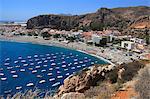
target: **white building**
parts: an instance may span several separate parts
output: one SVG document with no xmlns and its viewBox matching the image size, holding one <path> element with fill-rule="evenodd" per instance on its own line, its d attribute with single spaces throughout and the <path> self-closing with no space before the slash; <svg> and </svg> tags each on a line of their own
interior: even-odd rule
<svg viewBox="0 0 150 99">
<path fill-rule="evenodd" d="M 121 47 L 126 49 L 129 50 L 130 50 L 134 49 L 135 45 L 135 43 L 130 41 L 122 41 L 121 43 Z"/>
<path fill-rule="evenodd" d="M 146 44 L 146 41 L 143 39 L 135 38 L 131 38 L 130 40 L 135 43 L 142 44 Z"/>
<path fill-rule="evenodd" d="M 102 39 L 102 37 L 95 34 L 93 34 L 92 37 L 92 42 L 95 44 L 100 44 L 100 42 Z"/>
</svg>

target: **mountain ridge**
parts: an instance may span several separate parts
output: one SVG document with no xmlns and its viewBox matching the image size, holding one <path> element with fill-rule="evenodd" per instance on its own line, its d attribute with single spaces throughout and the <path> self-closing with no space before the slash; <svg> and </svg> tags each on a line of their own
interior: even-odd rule
<svg viewBox="0 0 150 99">
<path fill-rule="evenodd" d="M 60 15 L 51 14 L 43 15 L 36 16 L 32 18 L 27 21 L 27 28 L 29 29 L 38 28 L 42 29 L 43 28 L 49 28 L 61 30 L 81 29 L 86 30 L 101 30 L 105 28 L 105 29 L 107 28 L 112 29 L 110 28 L 117 29 L 120 31 L 122 31 L 128 27 L 129 23 L 131 24 L 133 22 L 138 18 L 144 16 L 149 16 L 150 14 L 150 7 L 146 6 L 138 6 L 136 7 L 132 7 L 114 8 L 111 9 L 107 8 L 101 8 L 96 11 L 96 12 L 84 14 L 82 15 L 74 15 L 70 16 Z"/>
</svg>

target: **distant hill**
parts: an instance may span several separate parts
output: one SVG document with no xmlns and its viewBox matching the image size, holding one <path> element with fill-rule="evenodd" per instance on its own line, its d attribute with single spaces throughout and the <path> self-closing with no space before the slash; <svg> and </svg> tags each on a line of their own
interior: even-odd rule
<svg viewBox="0 0 150 99">
<path fill-rule="evenodd" d="M 138 6 L 136 7 L 132 7 L 116 8 L 110 9 L 106 8 L 102 8 L 98 9 L 95 13 L 91 13 L 82 15 L 74 15 L 70 16 L 66 15 L 55 15 L 51 14 L 47 15 L 40 15 L 32 18 L 27 21 L 27 27 L 28 29 L 37 28 L 48 28 L 66 30 L 76 29 L 91 30 L 101 30 L 105 28 L 113 29 L 117 29 L 120 31 L 124 31 L 122 30 L 129 28 L 127 27 L 132 27 L 133 29 L 134 25 L 136 27 L 141 24 L 148 24 L 149 20 L 150 11 L 150 7 L 144 6 Z M 144 17 L 146 16 L 147 18 L 145 19 Z"/>
</svg>

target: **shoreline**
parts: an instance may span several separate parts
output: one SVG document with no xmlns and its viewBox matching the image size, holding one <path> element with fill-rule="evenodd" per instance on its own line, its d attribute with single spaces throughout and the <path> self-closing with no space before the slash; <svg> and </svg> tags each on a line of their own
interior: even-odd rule
<svg viewBox="0 0 150 99">
<path fill-rule="evenodd" d="M 49 43 L 51 42 L 47 42 L 47 41 L 51 41 L 52 40 L 45 40 L 42 38 L 45 42 L 46 41 L 46 42 L 45 43 L 41 42 L 30 41 L 18 40 L 11 38 L 2 38 L 2 36 L 0 36 L 0 41 L 16 42 L 19 43 L 28 43 L 40 45 L 50 46 L 61 47 L 59 48 L 64 48 L 77 51 L 82 53 L 87 54 L 89 55 L 97 58 L 110 64 L 110 65 L 115 66 L 115 64 L 108 60 L 100 56 L 90 53 L 87 52 L 83 50 L 79 49 L 72 48 L 68 46 L 64 46 L 60 43 L 57 43 L 57 45 L 55 41 L 55 44 Z M 29 38 L 31 37 L 25 36 Z M 35 39 L 35 40 L 37 39 L 33 38 L 31 39 Z"/>
</svg>

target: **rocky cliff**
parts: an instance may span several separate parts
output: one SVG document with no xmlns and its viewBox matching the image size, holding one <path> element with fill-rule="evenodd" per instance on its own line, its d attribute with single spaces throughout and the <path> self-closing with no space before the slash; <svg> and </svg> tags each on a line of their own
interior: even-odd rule
<svg viewBox="0 0 150 99">
<path fill-rule="evenodd" d="M 91 13 L 83 15 L 75 15 L 71 16 L 59 15 L 51 15 L 53 14 L 47 15 L 40 15 L 32 18 L 27 21 L 27 27 L 28 29 L 37 28 L 48 28 L 66 30 L 76 29 L 91 30 L 102 30 L 102 29 L 107 27 L 108 28 L 113 28 L 117 29 L 121 31 L 126 28 L 128 27 L 129 23 L 133 22 L 133 21 L 137 20 L 137 18 L 147 15 L 148 17 L 150 14 L 150 7 L 140 6 L 138 7 L 133 7 L 119 8 L 115 8 L 111 9 L 105 8 L 98 9 L 95 13 Z"/>
</svg>

